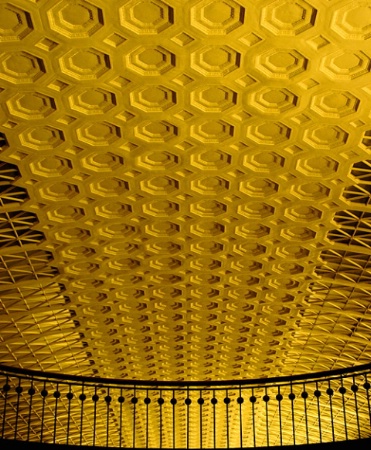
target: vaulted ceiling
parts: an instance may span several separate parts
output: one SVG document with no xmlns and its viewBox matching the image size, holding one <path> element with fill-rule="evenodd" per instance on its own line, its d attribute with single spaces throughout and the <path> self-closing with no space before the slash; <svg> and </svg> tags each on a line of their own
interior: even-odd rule
<svg viewBox="0 0 371 450">
<path fill-rule="evenodd" d="M 370 361 L 371 227 L 371 97 L 371 8 L 369 0 L 199 0 L 195 1 L 161 0 L 0 0 L 0 129 L 2 138 L 0 156 L 0 305 L 0 361 L 13 366 L 120 378 L 180 380 L 237 379 L 316 371 L 364 363 Z"/>
</svg>

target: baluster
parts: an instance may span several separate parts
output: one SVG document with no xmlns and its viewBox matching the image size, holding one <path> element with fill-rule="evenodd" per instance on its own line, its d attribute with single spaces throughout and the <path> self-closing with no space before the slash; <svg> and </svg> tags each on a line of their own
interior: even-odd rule
<svg viewBox="0 0 371 450">
<path fill-rule="evenodd" d="M 6 417 L 6 413 L 8 397 L 8 393 L 10 390 L 9 379 L 7 375 L 6 377 L 6 381 L 3 387 L 3 391 L 5 392 L 4 401 L 3 417 L 2 428 L 2 438 L 4 438 L 5 429 Z"/>
<path fill-rule="evenodd" d="M 144 400 L 144 402 L 146 406 L 146 449 L 148 449 L 149 441 L 149 404 L 151 403 L 151 399 L 149 397 L 149 392 L 147 388 L 146 393 L 146 397 Z"/>
<path fill-rule="evenodd" d="M 239 406 L 239 419 L 240 443 L 240 448 L 243 448 L 243 424 L 242 409 L 242 405 L 244 401 L 243 396 L 242 398 L 241 385 L 239 388 L 239 397 L 237 398 L 237 402 Z"/>
<path fill-rule="evenodd" d="M 309 434 L 308 423 L 308 419 L 307 402 L 308 394 L 306 391 L 306 387 L 304 382 L 303 384 L 303 391 L 301 395 L 302 399 L 303 397 L 304 405 L 305 422 L 306 432 L 306 443 L 309 444 Z"/>
<path fill-rule="evenodd" d="M 316 397 L 317 401 L 317 410 L 318 420 L 319 434 L 319 438 L 321 444 L 322 442 L 322 435 L 321 420 L 320 401 L 321 392 L 318 388 L 318 383 L 316 380 L 316 389 L 314 392 L 314 396 Z"/>
<path fill-rule="evenodd" d="M 86 399 L 86 396 L 84 392 L 84 384 L 82 384 L 82 391 L 79 397 L 80 402 L 81 400 L 81 404 L 80 425 L 80 446 L 82 445 L 83 431 L 83 426 L 84 408 L 84 403 Z"/>
<path fill-rule="evenodd" d="M 133 448 L 135 448 L 136 436 L 136 405 L 138 401 L 138 399 L 136 396 L 136 387 L 134 387 L 134 395 L 131 400 L 131 401 L 133 405 L 133 444 Z"/>
<path fill-rule="evenodd" d="M 110 404 L 112 400 L 112 398 L 110 395 L 110 389 L 108 386 L 107 393 L 107 394 L 105 398 L 106 406 L 106 447 L 110 446 L 109 445 L 109 428 L 110 410 Z"/>
<path fill-rule="evenodd" d="M 43 399 L 42 402 L 42 412 L 41 425 L 40 442 L 43 442 L 44 421 L 45 409 L 45 403 L 48 392 L 46 389 L 46 383 L 44 380 L 43 387 L 43 388 L 41 392 L 41 395 Z"/>
<path fill-rule="evenodd" d="M 267 393 L 267 389 L 265 386 L 265 394 L 263 397 L 263 401 L 265 402 L 265 406 L 266 424 L 266 441 L 268 448 L 269 446 L 269 422 L 268 407 L 268 403 L 270 399 L 270 398 Z"/>
<path fill-rule="evenodd" d="M 186 422 L 187 420 L 186 429 L 186 448 L 189 449 L 189 441 L 190 423 L 190 417 L 189 408 L 192 401 L 191 400 L 189 397 L 189 389 L 187 386 L 187 398 L 185 399 L 186 409 Z"/>
<path fill-rule="evenodd" d="M 281 406 L 281 402 L 283 398 L 282 394 L 280 392 L 280 386 L 278 386 L 278 394 L 276 395 L 276 399 L 278 402 L 279 420 L 280 441 L 280 445 L 281 447 L 283 442 L 282 423 L 282 417 Z"/>
<path fill-rule="evenodd" d="M 346 412 L 345 400 L 344 396 L 346 392 L 346 388 L 343 385 L 343 379 L 341 376 L 341 386 L 339 389 L 340 394 L 341 392 L 342 398 L 343 412 L 344 422 L 345 440 L 349 440 L 348 439 L 347 423 Z"/>
<path fill-rule="evenodd" d="M 250 397 L 250 401 L 252 405 L 252 419 L 253 437 L 253 446 L 256 447 L 256 439 L 255 420 L 255 403 L 257 399 L 256 398 L 254 394 L 254 388 L 252 388 L 252 394 Z"/>
<path fill-rule="evenodd" d="M 123 395 L 122 388 L 120 388 L 120 395 L 118 399 L 120 406 L 120 415 L 119 422 L 120 420 L 119 431 L 119 440 L 120 440 L 119 445 L 120 449 L 122 446 L 122 440 L 123 442 L 122 435 L 122 428 L 123 410 L 123 404 L 125 400 L 125 398 Z"/>
<path fill-rule="evenodd" d="M 226 391 L 226 396 L 224 400 L 224 402 L 226 406 L 226 431 L 227 447 L 229 450 L 229 405 L 231 400 L 230 399 L 228 396 L 228 388 Z"/>
<path fill-rule="evenodd" d="M 289 396 L 288 396 L 291 402 L 291 410 L 292 422 L 293 440 L 293 445 L 296 445 L 295 426 L 295 419 L 294 402 L 296 397 L 292 390 L 292 384 L 290 384 L 290 392 Z"/>
<path fill-rule="evenodd" d="M 99 397 L 97 394 L 97 388 L 95 385 L 94 392 L 94 393 L 92 397 L 92 400 L 94 404 L 93 409 L 94 407 L 93 414 L 93 447 L 95 446 L 96 442 L 96 429 L 97 411 L 97 402 L 99 401 Z"/>
<path fill-rule="evenodd" d="M 15 390 L 17 394 L 16 412 L 14 436 L 14 440 L 15 439 L 17 438 L 18 428 L 19 408 L 20 400 L 20 396 L 23 390 L 22 386 L 21 385 L 21 378 L 19 378 L 18 383 L 18 385 Z"/>
<path fill-rule="evenodd" d="M 69 385 L 69 391 L 66 396 L 68 400 L 68 409 L 67 426 L 67 430 L 66 443 L 68 446 L 69 442 L 70 422 L 71 418 L 71 402 L 73 398 L 72 387 L 73 386 Z"/>
<path fill-rule="evenodd" d="M 368 412 L 370 424 L 370 432 L 371 430 L 371 408 L 369 391 L 371 387 L 371 385 L 368 381 L 367 374 L 365 376 L 365 382 L 363 385 L 363 386 L 366 391 L 367 398 Z"/>
<path fill-rule="evenodd" d="M 172 435 L 173 441 L 173 449 L 175 449 L 176 443 L 175 438 L 176 434 L 175 429 L 176 431 L 176 419 L 175 410 L 175 406 L 177 403 L 177 401 L 175 397 L 175 392 L 173 389 L 173 395 L 171 400 L 170 401 L 172 405 L 172 425 L 173 437 Z"/>
<path fill-rule="evenodd" d="M 213 442 L 214 450 L 216 447 L 216 430 L 217 432 L 216 425 L 216 405 L 218 400 L 217 399 L 215 396 L 215 389 L 213 389 L 213 397 L 211 400 L 211 402 L 213 406 Z"/>
<path fill-rule="evenodd" d="M 203 447 L 202 432 L 202 407 L 204 403 L 204 399 L 202 397 L 202 390 L 200 390 L 200 396 L 198 400 L 198 403 L 200 408 L 199 412 L 200 416 L 200 449 L 204 448 Z"/>
<path fill-rule="evenodd" d="M 357 425 L 358 434 L 358 438 L 361 438 L 360 426 L 359 419 L 358 406 L 358 402 L 357 395 L 358 387 L 355 382 L 355 378 L 353 375 L 353 383 L 351 387 L 351 389 L 354 394 L 355 409 Z"/>
<path fill-rule="evenodd" d="M 28 415 L 27 435 L 27 440 L 28 442 L 30 438 L 31 424 L 32 410 L 33 396 L 35 393 L 36 392 L 33 386 L 33 381 L 31 378 L 31 385 L 28 391 L 28 393 L 30 396 L 29 408 Z M 4 417 L 5 419 L 5 415 L 4 413 Z"/>
<path fill-rule="evenodd" d="M 57 382 L 55 393 L 54 391 L 53 396 L 55 399 L 54 416 L 54 420 L 53 439 L 53 444 L 57 443 L 56 442 L 57 427 L 58 413 L 58 402 L 61 395 L 59 391 L 59 385 Z"/>
<path fill-rule="evenodd" d="M 329 397 L 330 412 L 330 416 L 332 433 L 332 438 L 333 442 L 335 442 L 335 438 L 334 421 L 333 412 L 332 397 L 334 393 L 333 389 L 331 387 L 331 382 L 332 381 L 328 380 L 328 388 L 326 391 Z"/>
<path fill-rule="evenodd" d="M 164 403 L 164 399 L 162 397 L 162 392 L 160 389 L 160 396 L 158 400 L 160 416 L 160 449 L 162 449 L 163 441 L 163 414 L 162 407 Z"/>
</svg>

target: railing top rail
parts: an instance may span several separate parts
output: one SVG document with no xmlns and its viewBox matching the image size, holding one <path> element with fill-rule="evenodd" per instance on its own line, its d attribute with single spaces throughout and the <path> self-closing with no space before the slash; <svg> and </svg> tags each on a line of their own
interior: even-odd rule
<svg viewBox="0 0 371 450">
<path fill-rule="evenodd" d="M 343 368 L 306 374 L 265 378 L 234 380 L 206 381 L 182 381 L 132 380 L 114 379 L 99 377 L 82 376 L 31 370 L 13 367 L 0 364 L 0 371 L 9 374 L 13 374 L 31 378 L 41 378 L 44 380 L 70 382 L 82 384 L 107 385 L 113 385 L 125 387 L 131 386 L 140 387 L 150 387 L 154 388 L 163 387 L 183 388 L 192 387 L 205 388 L 235 386 L 233 387 L 254 386 L 265 386 L 273 384 L 294 384 L 298 382 L 321 380 L 325 380 L 338 377 L 342 377 L 371 370 L 371 363 L 355 366 L 348 368 Z"/>
</svg>

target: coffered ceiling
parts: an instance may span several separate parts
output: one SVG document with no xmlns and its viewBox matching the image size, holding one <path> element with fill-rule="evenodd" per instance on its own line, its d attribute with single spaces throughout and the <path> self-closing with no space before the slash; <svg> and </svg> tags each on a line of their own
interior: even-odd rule
<svg viewBox="0 0 371 450">
<path fill-rule="evenodd" d="M 371 137 L 370 110 L 371 7 L 369 0 L 212 0 L 191 1 L 165 0 L 105 1 L 101 0 L 0 0 L 0 128 L 2 139 L 0 157 L 0 298 L 0 361 L 11 366 L 131 379 L 194 380 L 238 379 L 325 370 L 369 362 L 371 352 L 370 337 L 371 254 L 370 249 Z"/>
</svg>

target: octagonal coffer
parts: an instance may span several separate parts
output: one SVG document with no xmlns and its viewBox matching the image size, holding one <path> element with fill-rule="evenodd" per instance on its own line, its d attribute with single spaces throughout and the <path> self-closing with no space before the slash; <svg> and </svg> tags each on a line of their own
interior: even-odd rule
<svg viewBox="0 0 371 450">
<path fill-rule="evenodd" d="M 164 142 L 168 141 L 172 139 L 178 135 L 178 127 L 177 127 L 169 122 L 163 120 L 161 121 L 146 121 L 141 123 L 134 128 L 134 133 L 136 137 L 144 141 L 151 142 Z"/>
<path fill-rule="evenodd" d="M 149 150 L 144 152 L 140 155 L 139 154 L 136 161 L 136 165 L 153 171 L 165 171 L 170 170 L 175 167 L 179 165 L 180 159 L 177 154 L 172 153 L 168 151 L 163 151 L 160 147 L 159 149 L 153 148 L 153 150 Z"/>
<path fill-rule="evenodd" d="M 227 212 L 227 205 L 223 203 L 216 200 L 211 199 L 209 200 L 202 200 L 192 203 L 190 207 L 190 210 L 192 213 L 201 217 L 213 217 L 218 216 Z"/>
<path fill-rule="evenodd" d="M 191 67 L 202 75 L 209 77 L 222 77 L 238 69 L 241 65 L 241 54 L 231 47 L 224 45 L 220 46 L 214 45 L 208 45 L 210 46 L 203 47 L 191 54 Z"/>
<path fill-rule="evenodd" d="M 360 100 L 352 93 L 348 91 L 338 90 L 327 90 L 323 92 L 315 95 L 313 95 L 310 108 L 321 116 L 331 118 L 341 118 L 357 112 L 359 108 Z"/>
<path fill-rule="evenodd" d="M 14 42 L 22 40 L 32 32 L 34 28 L 31 15 L 28 11 L 20 8 L 9 2 L 3 2 L 0 6 L 0 42 Z"/>
<path fill-rule="evenodd" d="M 191 25 L 195 28 L 201 31 L 207 35 L 225 35 L 232 32 L 244 24 L 245 16 L 245 8 L 233 0 L 215 0 L 211 2 L 207 0 L 202 0 L 191 8 Z"/>
<path fill-rule="evenodd" d="M 36 126 L 34 127 L 28 128 L 19 135 L 19 139 L 22 145 L 31 149 L 41 151 L 46 151 L 54 149 L 58 147 L 64 143 L 65 139 L 63 131 L 53 127 L 49 126 Z"/>
<path fill-rule="evenodd" d="M 5 52 L 0 55 L 0 78 L 14 84 L 31 84 L 35 82 L 46 73 L 45 65 L 42 58 L 26 51 L 14 51 L 12 52 Z"/>
<path fill-rule="evenodd" d="M 262 8 L 261 23 L 263 27 L 264 27 L 276 36 L 294 36 L 302 33 L 315 25 L 317 10 L 307 2 L 303 0 L 277 0 Z"/>
<path fill-rule="evenodd" d="M 56 156 L 45 156 L 43 157 L 34 158 L 32 162 L 29 165 L 30 171 L 34 174 L 39 176 L 48 178 L 55 177 L 62 177 L 73 169 L 72 162 L 68 159 L 62 157 Z"/>
<path fill-rule="evenodd" d="M 340 126 L 323 124 L 324 125 L 316 125 L 308 127 L 304 132 L 303 140 L 307 143 L 312 147 L 316 149 L 321 149 L 326 150 L 338 147 L 345 145 L 348 139 L 349 134 L 342 128 Z"/>
<path fill-rule="evenodd" d="M 371 36 L 371 6 L 368 0 L 357 0 L 349 3 L 335 10 L 332 17 L 332 21 L 331 25 L 333 30 L 344 39 L 349 40 L 368 40 Z"/>
<path fill-rule="evenodd" d="M 40 182 L 39 188 L 37 194 L 41 201 L 51 201 L 55 202 L 60 201 L 68 201 L 74 198 L 79 196 L 81 189 L 77 184 L 72 183 L 64 181 L 56 181 L 54 182 Z"/>
<path fill-rule="evenodd" d="M 177 101 L 177 95 L 175 91 L 165 86 L 161 85 L 152 85 L 146 84 L 145 86 L 141 86 L 134 89 L 130 92 L 130 101 L 132 106 L 138 109 L 142 110 L 146 112 L 162 112 L 167 110 L 175 105 Z"/>
<path fill-rule="evenodd" d="M 102 9 L 85 0 L 78 0 L 76 1 L 59 1 L 47 11 L 47 15 L 51 29 L 59 34 L 60 34 L 71 39 L 84 38 L 88 38 L 97 32 L 104 24 L 103 14 Z"/>
<path fill-rule="evenodd" d="M 76 222 L 86 217 L 86 213 L 84 209 L 78 206 L 72 204 L 61 206 L 55 206 L 48 208 L 47 212 L 47 216 L 49 220 L 62 223 Z"/>
<path fill-rule="evenodd" d="M 246 105 L 251 106 L 263 113 L 268 114 L 280 114 L 288 111 L 298 106 L 298 96 L 288 89 L 283 87 L 280 88 L 276 87 L 266 87 L 261 87 L 257 90 L 252 90 L 248 95 L 246 101 Z"/>
<path fill-rule="evenodd" d="M 191 156 L 191 165 L 198 168 L 205 170 L 215 171 L 227 167 L 231 164 L 232 160 L 232 156 L 228 153 L 224 151 L 217 149 L 219 150 L 203 150 L 195 152 Z"/>
<path fill-rule="evenodd" d="M 264 150 L 266 151 L 259 151 L 255 153 L 249 153 L 244 156 L 243 161 L 243 165 L 254 171 L 256 173 L 273 173 L 279 171 L 284 167 L 285 163 L 285 158 L 278 153 Z"/>
<path fill-rule="evenodd" d="M 69 96 L 69 104 L 71 109 L 75 110 L 87 115 L 104 114 L 108 112 L 117 105 L 116 95 L 113 93 L 104 89 L 97 87 L 92 88 L 79 88 L 74 90 L 73 94 Z"/>
<path fill-rule="evenodd" d="M 29 92 L 24 92 L 13 95 L 10 99 L 6 101 L 6 105 L 10 114 L 26 120 L 35 120 L 44 119 L 52 114 L 56 109 L 55 101 L 53 98 L 36 91 L 31 91 Z"/>
<path fill-rule="evenodd" d="M 261 73 L 270 78 L 285 79 L 291 79 L 306 71 L 308 67 L 308 59 L 301 53 L 295 49 L 279 48 L 272 48 L 256 55 L 256 67 Z"/>
<path fill-rule="evenodd" d="M 206 86 L 202 85 L 191 91 L 190 98 L 191 105 L 204 112 L 222 112 L 231 108 L 237 104 L 237 93 L 228 87 L 224 86 L 219 83 L 214 85 L 209 83 Z"/>
<path fill-rule="evenodd" d="M 104 177 L 100 176 L 91 177 L 91 181 L 89 184 L 89 189 L 94 195 L 102 197 L 115 197 L 119 196 L 128 192 L 129 188 L 129 184 L 127 181 L 115 176 L 106 176 Z"/>
<path fill-rule="evenodd" d="M 119 127 L 111 123 L 107 122 L 94 122 L 90 121 L 83 124 L 77 128 L 76 132 L 78 140 L 82 142 L 91 146 L 109 146 L 121 137 L 121 131 Z"/>
<path fill-rule="evenodd" d="M 176 58 L 175 54 L 165 48 L 165 47 L 157 45 L 148 45 L 144 46 L 141 46 L 135 49 L 127 55 L 125 57 L 127 67 L 134 72 L 137 72 L 139 75 L 152 77 L 164 75 L 175 67 L 176 63 Z"/>
<path fill-rule="evenodd" d="M 158 176 L 154 177 L 149 177 L 145 180 L 141 181 L 141 187 L 144 191 L 149 193 L 153 195 L 168 195 L 175 192 L 179 190 L 179 181 L 175 178 L 168 176 Z"/>
<path fill-rule="evenodd" d="M 132 205 L 128 204 L 123 201 L 117 201 L 111 200 L 112 201 L 102 200 L 95 202 L 95 207 L 94 209 L 97 215 L 109 219 L 126 217 L 132 213 Z M 117 186 L 116 189 L 117 191 Z"/>
<path fill-rule="evenodd" d="M 291 135 L 291 128 L 280 122 L 262 121 L 255 124 L 247 125 L 247 137 L 251 140 L 259 144 L 268 145 L 276 145 L 284 142 L 290 139 Z"/>
<path fill-rule="evenodd" d="M 223 120 L 204 120 L 197 124 L 192 126 L 190 134 L 195 139 L 205 144 L 210 143 L 220 143 L 225 141 L 233 137 L 235 128 L 233 125 Z"/>
<path fill-rule="evenodd" d="M 108 72 L 111 67 L 109 55 L 104 53 L 97 49 L 88 47 L 89 48 L 74 48 L 65 53 L 59 60 L 60 70 L 66 75 L 78 81 L 87 81 L 96 80 Z"/>
<path fill-rule="evenodd" d="M 267 197 L 273 195 L 278 192 L 279 186 L 276 182 L 267 178 L 255 178 L 248 181 L 244 181 L 240 183 L 240 191 L 249 196 L 254 197 Z"/>
<path fill-rule="evenodd" d="M 86 156 L 81 158 L 80 163 L 84 168 L 96 172 L 110 172 L 118 169 L 125 165 L 124 159 L 122 156 L 114 152 L 106 151 L 108 152 L 98 151 L 96 152 L 91 152 Z"/>
<path fill-rule="evenodd" d="M 367 74 L 369 73 L 371 65 L 370 57 L 365 53 L 361 51 L 355 51 L 351 49 L 345 48 L 336 51 L 325 56 L 321 61 L 320 70 L 331 79 L 338 81 L 349 81 Z"/>
<path fill-rule="evenodd" d="M 159 200 L 155 200 L 147 202 L 143 205 L 143 212 L 151 216 L 158 217 L 169 217 L 180 212 L 180 206 L 178 203 L 168 200 L 163 199 Z"/>
<path fill-rule="evenodd" d="M 173 8 L 161 0 L 132 0 L 127 2 L 119 9 L 120 23 L 124 29 L 129 30 L 138 35 L 155 35 L 163 32 L 174 24 L 174 12 Z"/>
</svg>

